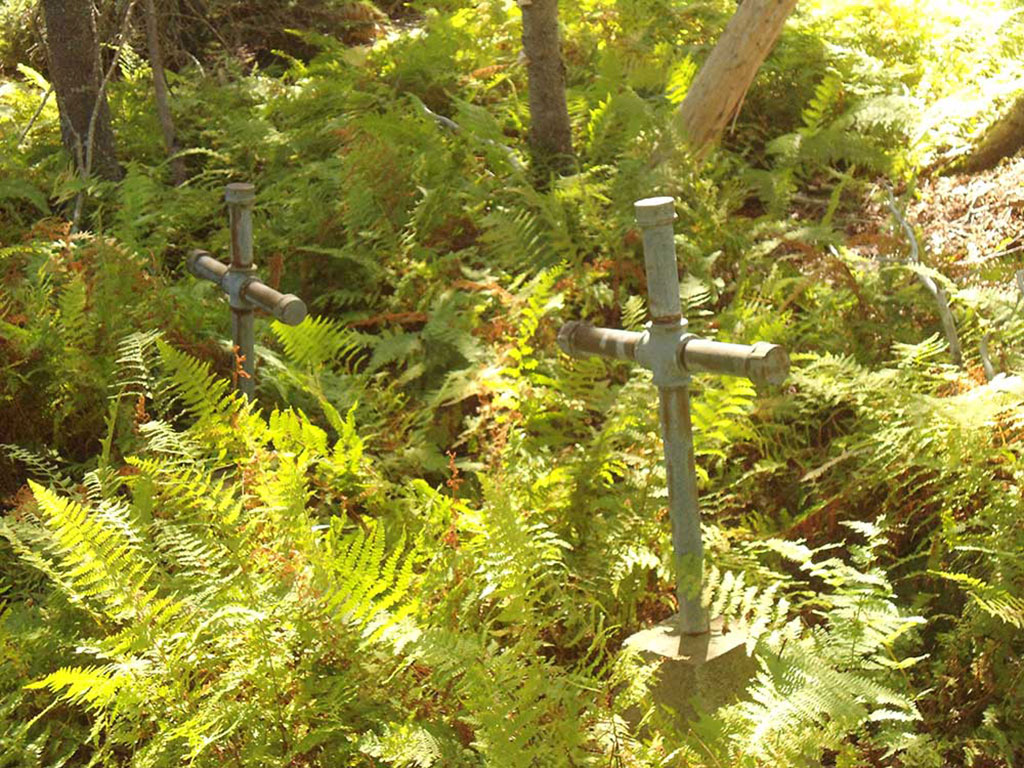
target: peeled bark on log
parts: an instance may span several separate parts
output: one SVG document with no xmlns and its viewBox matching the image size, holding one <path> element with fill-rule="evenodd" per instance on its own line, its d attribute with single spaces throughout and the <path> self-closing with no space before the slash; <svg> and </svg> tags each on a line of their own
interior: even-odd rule
<svg viewBox="0 0 1024 768">
<path fill-rule="evenodd" d="M 110 180 L 119 180 L 124 174 L 117 160 L 115 139 L 111 126 L 110 113 L 102 87 L 103 79 L 96 28 L 90 0 L 43 0 L 42 4 L 46 27 L 50 76 L 57 97 L 63 143 L 82 173 Z"/>
<path fill-rule="evenodd" d="M 177 186 L 185 182 L 186 170 L 182 158 L 173 156 L 179 151 L 176 139 L 174 124 L 168 101 L 168 89 L 163 64 L 163 58 L 159 38 L 158 18 L 155 0 L 145 0 L 145 15 L 148 53 L 153 74 L 155 100 L 166 152 L 170 158 L 170 162 L 172 183 Z"/>
<path fill-rule="evenodd" d="M 557 5 L 557 0 L 519 0 L 522 16 L 522 41 L 527 70 L 531 128 L 528 136 L 535 168 L 539 170 L 565 170 L 571 163 L 573 157 L 572 138 L 565 91 L 565 68 L 561 57 Z"/>
<path fill-rule="evenodd" d="M 965 160 L 963 170 L 970 173 L 978 172 L 992 168 L 1002 159 L 1016 154 L 1024 145 L 1024 96 L 1016 102 L 1007 115 L 994 124 L 986 133 L 977 148 Z"/>
<path fill-rule="evenodd" d="M 761 65 L 778 39 L 784 23 L 796 4 L 796 0 L 743 0 L 708 58 L 697 74 L 675 116 L 676 125 L 687 139 L 690 149 L 698 158 L 711 147 L 740 109 L 743 100 Z"/>
</svg>

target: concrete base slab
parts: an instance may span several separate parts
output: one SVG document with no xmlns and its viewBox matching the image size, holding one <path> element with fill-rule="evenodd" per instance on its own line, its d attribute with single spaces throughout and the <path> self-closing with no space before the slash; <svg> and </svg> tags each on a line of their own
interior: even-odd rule
<svg viewBox="0 0 1024 768">
<path fill-rule="evenodd" d="M 732 626 L 726 630 L 721 619 L 712 620 L 710 632 L 700 635 L 683 635 L 678 628 L 674 616 L 664 622 L 635 634 L 625 641 L 625 645 L 634 648 L 648 661 L 661 661 L 658 680 L 651 690 L 655 703 L 675 711 L 680 726 L 694 720 L 698 710 L 708 712 L 739 699 L 743 694 L 756 669 L 756 662 L 746 654 L 745 647 L 748 636 L 742 627 Z"/>
</svg>

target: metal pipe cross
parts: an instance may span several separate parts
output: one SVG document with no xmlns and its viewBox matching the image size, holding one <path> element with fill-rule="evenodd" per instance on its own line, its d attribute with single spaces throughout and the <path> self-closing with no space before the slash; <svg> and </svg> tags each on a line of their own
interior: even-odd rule
<svg viewBox="0 0 1024 768">
<path fill-rule="evenodd" d="M 230 236 L 230 265 L 226 265 L 201 250 L 193 251 L 187 261 L 188 270 L 197 277 L 216 283 L 227 293 L 232 313 L 232 335 L 236 354 L 241 364 L 236 388 L 249 399 L 253 398 L 255 389 L 254 326 L 254 309 L 259 308 L 286 324 L 297 325 L 306 317 L 306 306 L 300 298 L 292 294 L 282 294 L 259 280 L 253 262 L 253 243 L 252 210 L 255 197 L 254 185 L 246 183 L 233 183 L 226 186 L 225 197 L 229 212 Z"/>
<path fill-rule="evenodd" d="M 778 383 L 785 379 L 790 364 L 784 348 L 763 341 L 749 346 L 699 338 L 687 332 L 687 322 L 682 316 L 673 228 L 674 198 L 656 197 L 635 202 L 635 218 L 642 232 L 651 321 L 642 333 L 602 328 L 575 321 L 565 324 L 558 333 L 558 344 L 565 353 L 577 357 L 596 355 L 633 361 L 651 370 L 659 393 L 659 417 L 664 447 L 679 607 L 679 628 L 683 634 L 697 635 L 709 632 L 709 617 L 701 602 L 703 578 L 703 555 L 689 398 L 690 373 L 701 371 L 742 376 L 761 383 Z"/>
</svg>

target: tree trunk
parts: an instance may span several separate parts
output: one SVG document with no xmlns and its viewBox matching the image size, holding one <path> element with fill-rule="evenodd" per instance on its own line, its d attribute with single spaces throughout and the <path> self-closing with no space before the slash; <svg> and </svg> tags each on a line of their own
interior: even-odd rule
<svg viewBox="0 0 1024 768">
<path fill-rule="evenodd" d="M 976 149 L 965 160 L 963 170 L 972 173 L 989 169 L 995 166 L 1001 159 L 1016 154 L 1024 145 L 1024 96 L 1014 104 L 1009 113 L 989 128 Z"/>
<path fill-rule="evenodd" d="M 81 173 L 116 181 L 124 175 L 117 161 L 115 139 L 111 126 L 109 108 L 102 88 L 103 80 L 96 29 L 91 0 L 42 0 L 47 33 L 47 48 L 51 80 L 56 94 L 61 120 L 62 139 Z"/>
<path fill-rule="evenodd" d="M 572 139 L 565 90 L 565 70 L 560 50 L 557 0 L 519 0 L 523 23 L 522 41 L 527 67 L 530 116 L 531 123 L 529 139 L 535 170 L 546 172 L 566 170 L 571 164 L 573 158 Z"/>
<path fill-rule="evenodd" d="M 170 160 L 172 182 L 176 187 L 185 181 L 186 171 L 182 158 L 173 156 L 179 151 L 176 139 L 174 123 L 168 102 L 168 91 L 163 64 L 163 58 L 159 38 L 158 18 L 155 0 L 145 0 L 145 14 L 148 52 L 153 75 L 155 99 L 158 117 L 161 127 L 165 148 Z"/>
<path fill-rule="evenodd" d="M 740 109 L 743 99 L 759 68 L 778 39 L 785 21 L 795 6 L 797 0 L 743 0 L 715 47 L 695 78 L 675 116 L 676 125 L 687 138 L 691 151 L 699 158 L 711 147 Z"/>
</svg>

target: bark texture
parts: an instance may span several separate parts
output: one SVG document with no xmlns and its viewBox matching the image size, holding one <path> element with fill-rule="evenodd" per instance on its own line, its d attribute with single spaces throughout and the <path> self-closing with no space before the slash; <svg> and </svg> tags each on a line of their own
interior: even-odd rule
<svg viewBox="0 0 1024 768">
<path fill-rule="evenodd" d="M 708 58 L 695 78 L 676 114 L 676 124 L 686 137 L 693 153 L 699 157 L 713 145 L 741 107 L 743 99 L 759 68 L 778 39 L 786 19 L 796 5 L 796 0 L 743 0 Z"/>
<path fill-rule="evenodd" d="M 103 77 L 91 0 L 42 0 L 47 33 L 47 48 L 51 80 L 57 99 L 61 120 L 62 140 L 81 172 L 110 180 L 120 179 L 124 173 L 117 161 L 115 139 L 111 126 L 109 109 L 102 88 Z"/>
<path fill-rule="evenodd" d="M 151 67 L 153 73 L 155 100 L 166 152 L 170 158 L 172 182 L 176 187 L 185 181 L 186 171 L 182 158 L 173 156 L 179 151 L 173 119 L 169 106 L 167 82 L 164 71 L 162 50 L 160 45 L 158 19 L 155 0 L 145 0 L 145 11 L 147 44 Z"/>
<path fill-rule="evenodd" d="M 522 13 L 522 40 L 527 69 L 531 127 L 529 140 L 535 166 L 542 170 L 563 170 L 570 166 L 573 157 L 572 138 L 565 91 L 565 72 L 560 47 L 557 0 L 519 0 Z"/>
<path fill-rule="evenodd" d="M 1009 113 L 990 128 L 974 151 L 964 162 L 964 170 L 971 173 L 989 169 L 995 166 L 1002 158 L 1014 155 L 1024 146 L 1024 96 L 1014 104 Z"/>
</svg>

